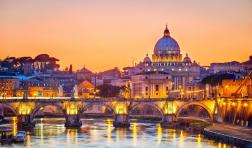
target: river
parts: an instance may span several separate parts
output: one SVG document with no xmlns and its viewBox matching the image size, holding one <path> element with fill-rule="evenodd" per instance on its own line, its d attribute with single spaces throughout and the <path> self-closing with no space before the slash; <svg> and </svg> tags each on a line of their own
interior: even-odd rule
<svg viewBox="0 0 252 148">
<path fill-rule="evenodd" d="M 8 146 L 6 144 L 2 147 L 18 147 L 37 148 L 41 147 L 50 148 L 63 148 L 94 147 L 99 147 L 103 148 L 110 147 L 118 147 L 127 148 L 132 147 L 147 148 L 149 147 L 154 148 L 158 147 L 191 148 L 216 148 L 214 147 L 223 148 L 227 148 L 232 146 L 225 144 L 211 140 L 205 139 L 202 135 L 198 134 L 191 134 L 187 132 L 180 130 L 168 129 L 164 129 L 160 127 L 159 123 L 155 122 L 142 122 L 135 120 L 131 120 L 131 127 L 128 129 L 117 129 L 113 127 L 113 119 L 86 119 L 82 120 L 83 125 L 80 130 L 74 129 L 65 129 L 64 124 L 64 119 L 56 118 L 42 118 L 36 120 L 37 124 L 33 132 L 31 132 L 29 136 L 28 134 L 26 143 L 22 144 L 13 144 Z M 17 131 L 15 124 L 17 119 L 13 119 L 14 124 L 7 125 L 13 128 L 14 135 Z"/>
</svg>

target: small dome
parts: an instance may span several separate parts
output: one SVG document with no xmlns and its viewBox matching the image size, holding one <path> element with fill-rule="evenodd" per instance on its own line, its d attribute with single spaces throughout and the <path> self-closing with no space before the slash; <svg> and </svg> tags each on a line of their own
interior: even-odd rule
<svg viewBox="0 0 252 148">
<path fill-rule="evenodd" d="M 154 52 L 156 53 L 161 52 L 161 53 L 169 51 L 180 51 L 180 48 L 176 40 L 171 37 L 170 34 L 169 29 L 168 31 L 167 25 L 164 31 L 164 36 L 158 40 L 154 48 Z"/>
<path fill-rule="evenodd" d="M 192 63 L 190 58 L 189 57 L 187 53 L 183 60 L 184 63 Z"/>
<path fill-rule="evenodd" d="M 149 55 L 147 54 L 143 61 L 145 63 L 151 63 L 151 59 L 147 56 Z"/>
</svg>

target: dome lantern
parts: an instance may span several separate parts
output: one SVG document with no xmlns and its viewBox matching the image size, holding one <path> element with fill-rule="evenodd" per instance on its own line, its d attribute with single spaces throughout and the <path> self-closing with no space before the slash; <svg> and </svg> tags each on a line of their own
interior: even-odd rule
<svg viewBox="0 0 252 148">
<path fill-rule="evenodd" d="M 166 23 L 166 27 L 164 31 L 164 37 L 166 37 L 170 36 L 170 34 L 169 30 L 167 26 L 167 25 Z"/>
</svg>

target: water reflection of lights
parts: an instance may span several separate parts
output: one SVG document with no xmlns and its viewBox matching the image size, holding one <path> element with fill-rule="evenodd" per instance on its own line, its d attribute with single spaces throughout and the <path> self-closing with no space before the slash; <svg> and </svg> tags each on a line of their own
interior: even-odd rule
<svg viewBox="0 0 252 148">
<path fill-rule="evenodd" d="M 44 140 L 44 131 L 43 118 L 40 118 L 40 142 L 43 146 Z"/>
<path fill-rule="evenodd" d="M 158 125 L 157 123 L 158 128 L 157 126 L 157 143 L 160 144 L 162 139 L 162 128 L 159 123 Z"/>
<path fill-rule="evenodd" d="M 197 139 L 197 148 L 201 148 L 202 147 L 201 142 L 201 136 L 202 135 L 198 134 Z"/>
<path fill-rule="evenodd" d="M 217 147 L 220 148 L 226 148 L 226 144 L 221 143 L 219 142 Z"/>
<path fill-rule="evenodd" d="M 116 140 L 119 141 L 125 139 L 125 137 L 127 134 L 127 129 L 125 128 L 119 128 L 117 129 L 116 130 Z"/>
<path fill-rule="evenodd" d="M 181 147 L 184 147 L 184 134 L 182 130 L 180 132 L 180 141 L 179 142 Z"/>
<path fill-rule="evenodd" d="M 137 141 L 137 127 L 135 122 L 133 122 L 132 125 L 132 134 L 134 145 L 136 145 Z"/>
<path fill-rule="evenodd" d="M 107 137 L 108 143 L 111 139 L 111 128 L 112 124 L 110 123 L 112 123 L 111 119 L 107 119 Z"/>
<path fill-rule="evenodd" d="M 27 133 L 26 140 L 26 144 L 29 146 L 31 142 L 31 138 L 30 133 Z"/>
<path fill-rule="evenodd" d="M 67 133 L 66 131 L 67 135 L 67 144 L 77 144 L 78 142 L 78 130 L 76 129 L 66 129 Z"/>
<path fill-rule="evenodd" d="M 15 136 L 17 133 L 17 117 L 13 117 L 12 119 L 13 121 L 13 126 L 12 124 L 13 128 L 12 126 L 13 130 L 13 135 Z"/>
</svg>

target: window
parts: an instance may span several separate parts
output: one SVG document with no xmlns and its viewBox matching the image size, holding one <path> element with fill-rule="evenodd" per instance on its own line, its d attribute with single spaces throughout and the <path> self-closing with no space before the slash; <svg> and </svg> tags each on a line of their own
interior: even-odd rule
<svg viewBox="0 0 252 148">
<path fill-rule="evenodd" d="M 156 91 L 159 91 L 159 85 L 156 85 L 155 88 Z"/>
</svg>

